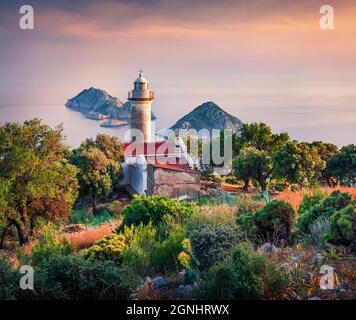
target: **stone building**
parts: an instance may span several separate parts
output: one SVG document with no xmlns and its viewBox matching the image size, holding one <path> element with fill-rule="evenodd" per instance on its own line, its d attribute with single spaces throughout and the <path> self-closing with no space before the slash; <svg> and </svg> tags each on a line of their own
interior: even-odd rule
<svg viewBox="0 0 356 320">
<path fill-rule="evenodd" d="M 123 168 L 124 177 L 121 183 L 131 194 L 160 194 L 181 199 L 198 197 L 200 190 L 200 174 L 193 169 L 194 165 L 192 160 L 182 139 L 177 138 L 173 141 L 162 140 L 160 141 L 151 141 L 151 107 L 154 97 L 154 93 L 149 90 L 148 82 L 143 76 L 141 70 L 139 76 L 134 83 L 134 89 L 129 93 L 128 98 L 131 102 L 132 106 L 131 110 L 131 132 L 130 134 L 132 142 L 123 144 L 125 157 Z"/>
</svg>

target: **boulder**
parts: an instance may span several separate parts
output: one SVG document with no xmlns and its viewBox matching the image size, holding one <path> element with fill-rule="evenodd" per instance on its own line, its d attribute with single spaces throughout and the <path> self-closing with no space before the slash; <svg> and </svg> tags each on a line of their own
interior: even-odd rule
<svg viewBox="0 0 356 320">
<path fill-rule="evenodd" d="M 348 284 L 345 282 L 341 282 L 334 290 L 337 292 L 341 292 L 346 290 L 348 288 Z"/>
<path fill-rule="evenodd" d="M 143 281 L 144 281 L 144 284 L 148 284 L 152 283 L 152 279 L 148 276 L 146 276 Z"/>
<path fill-rule="evenodd" d="M 152 284 L 152 288 L 154 289 L 158 289 L 167 285 L 168 284 L 167 281 L 160 276 L 157 276 L 153 279 Z"/>
<path fill-rule="evenodd" d="M 193 291 L 193 287 L 190 285 L 180 285 L 176 290 L 177 297 L 178 296 L 184 298 L 190 297 Z"/>
<path fill-rule="evenodd" d="M 185 280 L 186 275 L 186 271 L 184 268 L 182 271 L 178 273 L 177 281 L 180 282 L 184 282 Z"/>
<path fill-rule="evenodd" d="M 258 248 L 258 251 L 264 254 L 269 254 L 274 253 L 277 249 L 277 247 L 272 244 L 267 242 L 267 243 L 264 244 Z"/>
</svg>

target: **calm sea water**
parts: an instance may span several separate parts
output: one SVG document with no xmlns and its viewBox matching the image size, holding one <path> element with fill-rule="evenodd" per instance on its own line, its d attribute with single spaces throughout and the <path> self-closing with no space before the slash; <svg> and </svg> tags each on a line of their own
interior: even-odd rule
<svg viewBox="0 0 356 320">
<path fill-rule="evenodd" d="M 235 115 L 245 122 L 262 121 L 270 125 L 275 132 L 287 131 L 293 139 L 304 141 L 320 140 L 335 143 L 340 147 L 351 143 L 356 143 L 356 108 L 352 107 L 339 108 L 335 110 L 333 107 L 324 107 L 320 113 L 320 107 L 308 105 L 309 106 L 299 108 L 267 107 L 240 107 L 235 110 L 225 110 Z M 62 105 L 0 105 L 0 123 L 9 122 L 20 122 L 37 117 L 44 120 L 44 122 L 52 126 L 63 123 L 66 138 L 65 143 L 71 147 L 77 147 L 85 138 L 94 137 L 100 132 L 116 136 L 123 140 L 124 134 L 128 127 L 110 128 L 102 128 L 99 121 L 91 120 L 85 117 L 80 113 L 71 110 Z M 183 115 L 176 111 L 168 111 L 157 107 L 153 109 L 157 117 L 156 124 L 157 130 L 170 126 Z"/>
<path fill-rule="evenodd" d="M 14 106 L 0 106 L 0 123 L 9 122 L 22 122 L 34 118 L 40 118 L 47 124 L 53 127 L 63 123 L 65 137 L 66 135 L 65 143 L 72 148 L 77 147 L 85 138 L 94 137 L 99 133 L 105 133 L 116 136 L 122 139 L 128 126 L 116 128 L 104 128 L 100 127 L 100 121 L 91 120 L 83 116 L 81 113 L 73 111 L 61 105 L 18 105 Z"/>
</svg>

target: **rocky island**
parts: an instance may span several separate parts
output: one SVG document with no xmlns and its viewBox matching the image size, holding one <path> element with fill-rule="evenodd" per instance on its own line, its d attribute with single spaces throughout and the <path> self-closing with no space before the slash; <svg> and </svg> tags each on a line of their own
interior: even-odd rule
<svg viewBox="0 0 356 320">
<path fill-rule="evenodd" d="M 198 131 L 202 129 L 207 129 L 210 131 L 213 129 L 230 129 L 236 134 L 241 128 L 243 124 L 241 120 L 223 110 L 223 109 L 213 102 L 209 101 L 204 103 L 196 108 L 192 111 L 177 121 L 170 129 L 174 130 L 185 129 L 194 129 Z"/>
<path fill-rule="evenodd" d="M 131 105 L 130 100 L 124 103 L 119 99 L 110 95 L 106 91 L 91 87 L 89 89 L 85 89 L 76 96 L 68 100 L 65 106 L 73 110 L 80 112 L 88 118 L 95 120 L 119 120 L 122 122 L 112 121 L 107 121 L 101 124 L 102 126 L 109 127 L 114 127 L 129 124 L 131 120 Z M 152 120 L 156 119 L 155 115 L 152 112 Z"/>
</svg>

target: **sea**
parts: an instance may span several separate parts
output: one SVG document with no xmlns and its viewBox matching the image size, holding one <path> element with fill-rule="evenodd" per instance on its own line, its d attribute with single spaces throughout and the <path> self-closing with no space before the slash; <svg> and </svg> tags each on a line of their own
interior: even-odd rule
<svg viewBox="0 0 356 320">
<path fill-rule="evenodd" d="M 335 108 L 331 106 L 324 107 L 321 112 L 318 106 L 309 105 L 304 107 L 262 107 L 255 106 L 244 107 L 240 107 L 235 110 L 226 110 L 227 112 L 232 113 L 237 116 L 244 122 L 264 122 L 271 126 L 274 132 L 278 132 L 287 131 L 292 139 L 296 139 L 302 141 L 310 141 L 319 140 L 333 143 L 340 147 L 347 144 L 356 143 L 356 107 Z M 52 127 L 62 124 L 64 128 L 65 142 L 70 148 L 77 148 L 85 138 L 94 137 L 99 133 L 104 133 L 116 136 L 123 140 L 128 127 L 126 126 L 115 128 L 106 128 L 100 127 L 100 121 L 88 119 L 79 112 L 71 110 L 63 105 L 57 104 L 44 104 L 0 105 L 0 123 L 11 122 L 22 122 L 30 119 L 39 118 Z M 183 115 L 173 110 L 160 109 L 159 107 L 154 107 L 153 110 L 158 119 L 153 123 L 153 130 L 168 128 Z"/>
</svg>

